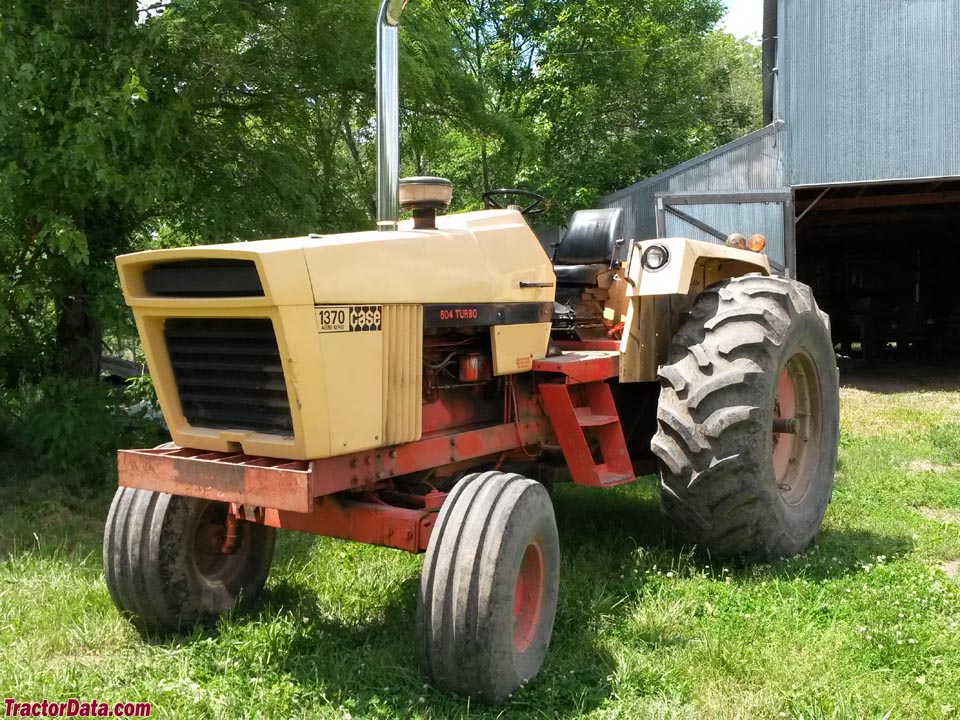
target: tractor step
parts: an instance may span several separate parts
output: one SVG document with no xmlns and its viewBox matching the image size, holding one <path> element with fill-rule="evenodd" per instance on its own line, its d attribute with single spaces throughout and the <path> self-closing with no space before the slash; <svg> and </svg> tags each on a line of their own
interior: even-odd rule
<svg viewBox="0 0 960 720">
<path fill-rule="evenodd" d="M 598 476 L 603 487 L 609 487 L 629 483 L 636 480 L 636 476 L 632 473 L 626 475 L 608 472 L 599 472 Z"/>
<path fill-rule="evenodd" d="M 602 380 L 582 383 L 542 383 L 538 386 L 545 412 L 550 420 L 574 482 L 578 484 L 597 487 L 607 487 L 633 481 L 635 476 L 622 429 L 609 385 Z M 598 463 L 596 455 L 601 456 Z"/>
<path fill-rule="evenodd" d="M 581 427 L 598 427 L 612 424 L 619 423 L 619 418 L 615 415 L 604 415 L 594 414 L 592 408 L 586 407 L 574 407 L 578 422 Z"/>
</svg>

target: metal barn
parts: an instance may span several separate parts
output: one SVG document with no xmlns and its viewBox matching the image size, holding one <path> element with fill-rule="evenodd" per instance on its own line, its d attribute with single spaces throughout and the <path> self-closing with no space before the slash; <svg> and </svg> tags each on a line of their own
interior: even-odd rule
<svg viewBox="0 0 960 720">
<path fill-rule="evenodd" d="M 960 294 L 951 287 L 953 268 L 960 259 L 960 47 L 960 3 L 955 0 L 765 0 L 763 37 L 764 111 L 767 127 L 603 199 L 602 206 L 625 208 L 628 238 L 683 236 L 720 242 L 731 232 L 762 233 L 768 237 L 768 254 L 777 269 L 812 285 L 823 308 L 832 315 L 836 342 L 876 353 L 889 346 L 939 351 L 960 348 Z"/>
</svg>

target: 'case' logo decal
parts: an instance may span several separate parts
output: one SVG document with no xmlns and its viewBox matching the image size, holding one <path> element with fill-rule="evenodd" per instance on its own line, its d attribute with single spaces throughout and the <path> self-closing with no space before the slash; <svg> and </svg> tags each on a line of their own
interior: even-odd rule
<svg viewBox="0 0 960 720">
<path fill-rule="evenodd" d="M 316 308 L 319 332 L 324 333 L 382 331 L 382 305 L 355 305 L 353 306 L 325 306 Z"/>
</svg>

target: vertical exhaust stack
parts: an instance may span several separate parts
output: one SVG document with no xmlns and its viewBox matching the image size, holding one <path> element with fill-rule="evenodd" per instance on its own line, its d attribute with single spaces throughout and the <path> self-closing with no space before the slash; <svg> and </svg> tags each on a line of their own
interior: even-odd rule
<svg viewBox="0 0 960 720">
<path fill-rule="evenodd" d="M 396 230 L 399 216 L 399 26 L 400 17 L 410 0 L 382 0 L 378 18 L 377 61 L 377 224 L 379 230 L 384 231 Z"/>
<path fill-rule="evenodd" d="M 764 0 L 762 36 L 762 65 L 763 121 L 764 126 L 771 124 L 777 119 L 777 113 L 775 93 L 776 83 L 776 77 L 778 33 L 778 0 Z"/>
</svg>

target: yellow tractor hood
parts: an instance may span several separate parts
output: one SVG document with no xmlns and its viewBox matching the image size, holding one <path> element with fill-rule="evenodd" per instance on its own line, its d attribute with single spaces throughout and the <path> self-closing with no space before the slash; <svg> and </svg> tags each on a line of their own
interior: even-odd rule
<svg viewBox="0 0 960 720">
<path fill-rule="evenodd" d="M 335 234 L 142 252 L 117 258 L 124 298 L 132 308 L 162 411 L 175 442 L 184 447 L 295 459 L 313 459 L 417 440 L 421 433 L 423 335 L 432 318 L 501 318 L 513 307 L 513 322 L 489 322 L 494 374 L 500 375 L 529 371 L 533 362 L 546 354 L 556 282 L 550 261 L 520 213 L 508 209 L 439 217 L 436 229 L 416 230 L 407 222 L 396 231 Z"/>
<path fill-rule="evenodd" d="M 461 303 L 543 302 L 554 300 L 552 264 L 521 215 L 513 210 L 492 210 L 438 217 L 436 230 L 414 230 L 408 221 L 395 232 L 373 231 L 201 246 L 127 254 L 117 259 L 123 291 L 129 305 L 142 307 L 170 304 L 170 297 L 158 298 L 146 288 L 143 272 L 159 264 L 177 261 L 226 259 L 254 261 L 263 287 L 263 296 L 255 298 L 189 297 L 191 306 L 285 305 L 378 303 Z"/>
</svg>

